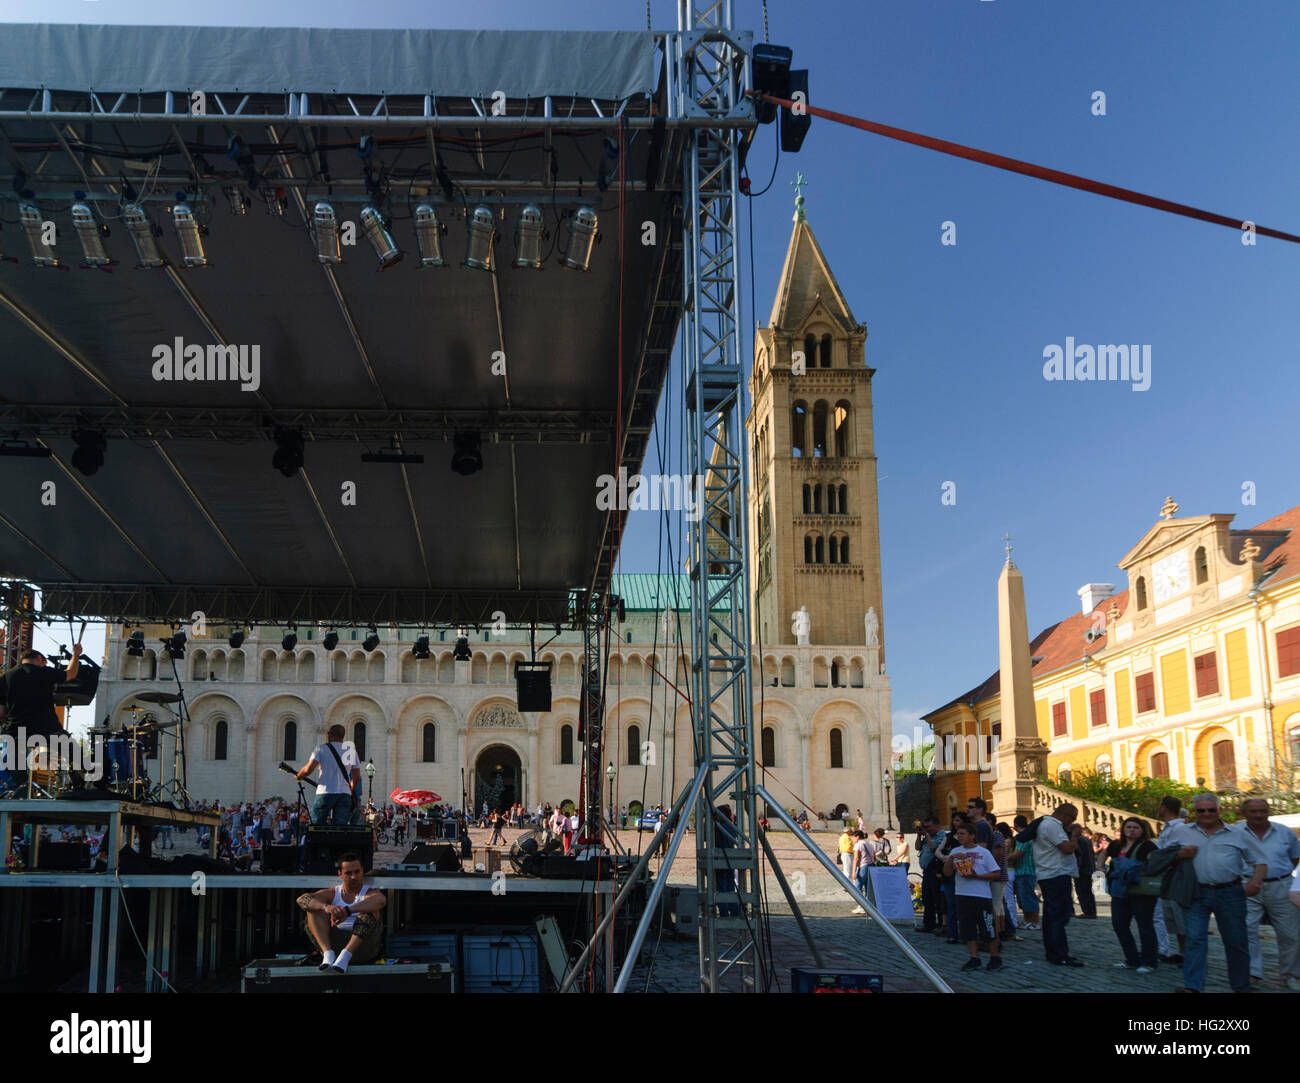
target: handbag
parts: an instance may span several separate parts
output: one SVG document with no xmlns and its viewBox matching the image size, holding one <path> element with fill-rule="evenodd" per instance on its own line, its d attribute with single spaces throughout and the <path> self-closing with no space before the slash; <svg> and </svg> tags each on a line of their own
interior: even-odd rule
<svg viewBox="0 0 1300 1083">
<path fill-rule="evenodd" d="M 1127 884 L 1127 895 L 1132 896 L 1160 897 L 1163 893 L 1165 876 L 1161 875 L 1154 875 L 1144 874 L 1139 877 L 1138 882 Z"/>
</svg>

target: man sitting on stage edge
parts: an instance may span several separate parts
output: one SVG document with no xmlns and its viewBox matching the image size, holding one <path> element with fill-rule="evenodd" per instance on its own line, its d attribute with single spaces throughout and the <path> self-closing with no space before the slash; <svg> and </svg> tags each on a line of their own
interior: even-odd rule
<svg viewBox="0 0 1300 1083">
<path fill-rule="evenodd" d="M 311 823 L 315 826 L 347 826 L 353 821 L 355 806 L 354 794 L 359 790 L 361 773 L 360 764 L 354 749 L 342 743 L 345 735 L 344 726 L 336 724 L 327 731 L 327 743 L 318 746 L 307 763 L 294 776 L 301 780 L 319 768 L 320 776 L 316 797 L 311 810 Z"/>
<path fill-rule="evenodd" d="M 297 899 L 298 906 L 306 912 L 305 928 L 310 939 L 323 955 L 319 970 L 346 973 L 350 961 L 366 964 L 377 958 L 381 944 L 382 924 L 378 916 L 386 904 L 386 896 L 365 884 L 362 863 L 357 854 L 345 853 L 337 861 L 341 884 L 312 893 L 305 893 Z"/>
</svg>

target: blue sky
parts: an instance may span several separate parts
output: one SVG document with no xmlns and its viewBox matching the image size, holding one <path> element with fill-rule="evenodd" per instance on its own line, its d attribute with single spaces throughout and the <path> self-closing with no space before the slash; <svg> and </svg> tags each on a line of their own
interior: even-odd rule
<svg viewBox="0 0 1300 1083">
<path fill-rule="evenodd" d="M 1300 303 L 1300 246 L 1267 239 L 1245 248 L 1235 232 L 1015 176 L 818 120 L 798 157 L 783 156 L 772 191 L 754 203 L 757 315 L 766 320 L 790 229 L 793 172 L 806 173 L 808 218 L 859 320 L 868 325 L 867 362 L 876 369 L 874 392 L 884 578 L 884 621 L 896 730 L 909 734 L 917 716 L 973 685 L 996 666 L 996 583 L 1008 531 L 1026 581 L 1031 633 L 1077 610 L 1076 588 L 1088 581 L 1124 582 L 1114 563 L 1142 536 L 1171 494 L 1187 514 L 1236 513 L 1238 526 L 1252 525 L 1300 502 L 1294 443 Z M 1291 232 L 1300 232 L 1300 108 L 1293 64 L 1300 51 L 1300 10 L 1290 3 L 1095 0 L 1087 5 L 1048 5 L 1032 0 L 909 0 L 831 3 L 769 3 L 771 39 L 795 48 L 795 66 L 811 68 L 811 103 L 1125 186 Z M 196 9 L 140 0 L 0 0 L 2 21 L 634 29 L 646 26 L 642 0 L 593 3 L 356 4 L 286 0 L 272 8 L 241 0 Z M 1042 377 L 1043 349 L 1070 336 L 1080 343 L 1149 343 L 1153 383 L 1144 393 L 1116 383 L 1048 383 Z M 621 561 L 625 572 L 656 569 L 659 521 L 635 514 Z M 771 173 L 776 129 L 762 128 L 749 160 L 756 190 Z M 737 0 L 737 23 L 763 34 L 760 4 Z M 653 0 L 653 25 L 671 29 L 676 5 Z M 1090 96 L 1099 89 L 1107 95 L 1107 116 L 1093 116 Z M 939 244 L 946 219 L 957 223 L 957 246 Z M 940 504 L 943 482 L 956 482 L 956 505 Z M 1256 506 L 1242 505 L 1244 482 L 1255 483 Z"/>
</svg>

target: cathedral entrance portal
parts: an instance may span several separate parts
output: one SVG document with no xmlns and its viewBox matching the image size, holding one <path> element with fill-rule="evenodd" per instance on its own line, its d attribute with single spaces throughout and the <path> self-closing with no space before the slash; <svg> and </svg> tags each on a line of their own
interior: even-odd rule
<svg viewBox="0 0 1300 1083">
<path fill-rule="evenodd" d="M 473 810 L 477 816 L 485 802 L 490 811 L 505 810 L 521 799 L 522 764 L 518 755 L 513 749 L 503 745 L 494 745 L 482 750 L 475 762 L 475 782 Z"/>
</svg>

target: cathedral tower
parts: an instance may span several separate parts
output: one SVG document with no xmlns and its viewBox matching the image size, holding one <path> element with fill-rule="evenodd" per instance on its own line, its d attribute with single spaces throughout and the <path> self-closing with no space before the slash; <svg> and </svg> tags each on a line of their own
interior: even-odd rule
<svg viewBox="0 0 1300 1083">
<path fill-rule="evenodd" d="M 768 326 L 757 328 L 748 429 L 753 464 L 748 499 L 753 557 L 751 577 L 754 631 L 765 644 L 797 643 L 792 614 L 806 607 L 810 643 L 859 646 L 873 631 L 868 611 L 874 610 L 875 628 L 883 628 L 876 463 L 873 435 L 871 381 L 874 371 L 865 364 L 866 327 L 856 321 L 807 222 L 801 194 L 797 196 L 794 225 Z M 884 663 L 883 632 L 879 632 L 880 662 Z"/>
</svg>

